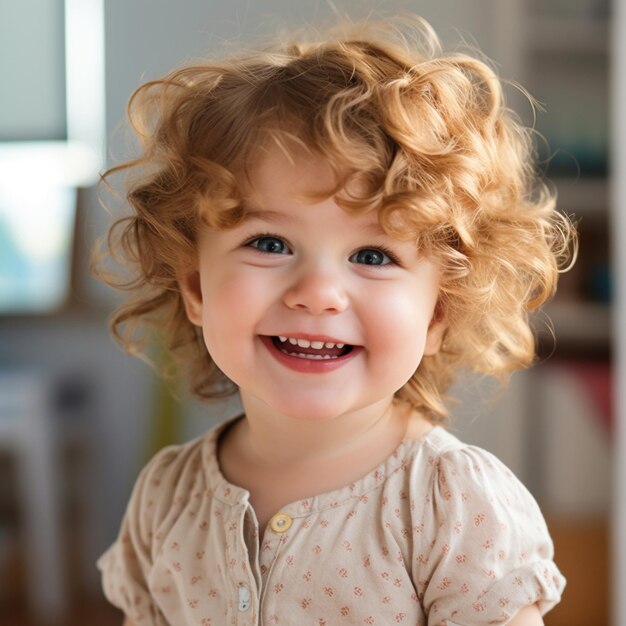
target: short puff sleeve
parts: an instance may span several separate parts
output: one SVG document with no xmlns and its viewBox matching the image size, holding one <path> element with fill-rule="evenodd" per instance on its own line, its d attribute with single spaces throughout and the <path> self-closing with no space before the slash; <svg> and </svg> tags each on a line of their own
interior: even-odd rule
<svg viewBox="0 0 626 626">
<path fill-rule="evenodd" d="M 524 607 L 537 603 L 542 616 L 558 602 L 566 582 L 553 561 L 554 549 L 544 519 L 535 500 L 523 485 L 502 462 L 486 451 L 471 445 L 444 452 L 436 461 L 431 496 L 424 510 L 423 529 L 432 529 L 431 550 L 427 557 L 417 585 L 428 617 L 428 626 L 481 626 L 506 624 Z"/>
<path fill-rule="evenodd" d="M 169 448 L 165 448 L 152 459 L 141 473 L 135 485 L 123 519 L 119 535 L 115 543 L 98 559 L 97 566 L 101 570 L 104 594 L 110 603 L 122 610 L 125 615 L 137 625 L 169 626 L 155 602 L 149 588 L 149 578 L 154 556 L 154 530 L 160 517 L 158 509 L 162 509 L 164 505 L 164 495 L 173 492 L 171 486 L 163 483 L 169 482 L 166 470 L 170 460 Z"/>
</svg>

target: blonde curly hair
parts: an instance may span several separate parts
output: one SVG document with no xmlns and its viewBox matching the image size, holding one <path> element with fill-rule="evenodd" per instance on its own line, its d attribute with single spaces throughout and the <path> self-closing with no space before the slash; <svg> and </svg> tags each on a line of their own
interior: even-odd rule
<svg viewBox="0 0 626 626">
<path fill-rule="evenodd" d="M 575 232 L 569 220 L 555 210 L 555 196 L 535 172 L 533 135 L 505 105 L 501 82 L 487 62 L 463 53 L 444 54 L 430 25 L 417 18 L 408 34 L 388 25 L 352 25 L 318 42 L 302 39 L 222 61 L 189 65 L 137 88 L 128 105 L 129 120 L 141 143 L 141 155 L 102 174 L 105 182 L 118 173 L 128 173 L 126 201 L 133 212 L 114 223 L 107 239 L 108 251 L 134 273 L 126 280 L 99 272 L 104 282 L 135 294 L 112 315 L 112 332 L 130 352 L 142 353 L 146 337 L 136 332 L 147 322 L 161 328 L 168 350 L 189 368 L 194 392 L 204 398 L 220 397 L 235 390 L 208 355 L 199 329 L 188 321 L 177 276 L 194 265 L 196 233 L 201 222 L 217 230 L 231 228 L 246 218 L 240 182 L 254 154 L 271 138 L 293 137 L 332 167 L 338 185 L 329 192 L 346 211 L 377 211 L 382 228 L 392 236 L 411 239 L 442 266 L 438 315 L 444 316 L 448 331 L 438 354 L 424 357 L 417 371 L 395 395 L 437 421 L 446 417 L 445 394 L 457 370 L 467 368 L 505 380 L 510 372 L 532 364 L 536 347 L 528 316 L 554 294 L 558 275 L 575 247 Z M 355 178 L 365 192 L 356 197 L 344 191 Z"/>
</svg>

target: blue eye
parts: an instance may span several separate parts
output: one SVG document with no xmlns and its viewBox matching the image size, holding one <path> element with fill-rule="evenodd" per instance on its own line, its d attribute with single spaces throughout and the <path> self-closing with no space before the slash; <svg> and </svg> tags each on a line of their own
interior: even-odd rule
<svg viewBox="0 0 626 626">
<path fill-rule="evenodd" d="M 382 266 L 393 262 L 389 255 L 380 249 L 371 248 L 367 248 L 358 251 L 352 255 L 349 259 L 350 262 L 373 266 Z"/>
<path fill-rule="evenodd" d="M 246 245 L 257 249 L 262 252 L 270 254 L 289 254 L 289 249 L 284 241 L 276 237 L 270 236 L 263 236 L 252 240 Z"/>
</svg>

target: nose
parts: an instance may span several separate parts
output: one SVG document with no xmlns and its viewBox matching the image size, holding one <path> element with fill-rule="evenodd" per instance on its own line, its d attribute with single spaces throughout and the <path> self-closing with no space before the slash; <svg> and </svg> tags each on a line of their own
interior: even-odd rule
<svg viewBox="0 0 626 626">
<path fill-rule="evenodd" d="M 328 313 L 335 314 L 344 311 L 348 306 L 349 299 L 338 273 L 330 268 L 315 267 L 303 268 L 284 292 L 283 299 L 286 306 L 292 309 L 306 311 L 311 314 L 316 315 Z"/>
</svg>

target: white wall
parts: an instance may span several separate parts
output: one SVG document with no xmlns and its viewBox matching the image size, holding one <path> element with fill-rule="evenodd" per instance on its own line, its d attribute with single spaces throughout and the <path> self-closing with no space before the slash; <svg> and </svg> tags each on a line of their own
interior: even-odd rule
<svg viewBox="0 0 626 626">
<path fill-rule="evenodd" d="M 224 42 L 231 46 L 234 39 L 245 45 L 274 32 L 281 27 L 296 27 L 311 23 L 314 25 L 332 20 L 333 13 L 328 3 L 322 0 L 295 2 L 291 0 L 266 0 L 259 2 L 248 0 L 187 0 L 177 3 L 166 0 L 107 0 L 105 8 L 106 13 L 107 123 L 111 133 L 123 118 L 125 105 L 132 90 L 145 80 L 159 76 L 188 60 L 219 50 Z M 451 0 L 431 0 L 419 2 L 408 0 L 381 1 L 353 0 L 334 0 L 339 10 L 354 19 L 365 17 L 373 9 L 382 16 L 402 12 L 417 12 L 430 20 L 442 37 L 452 41 L 458 41 L 455 28 L 472 35 L 487 53 L 492 52 L 492 4 L 498 0 L 474 0 L 470 3 Z"/>
</svg>

